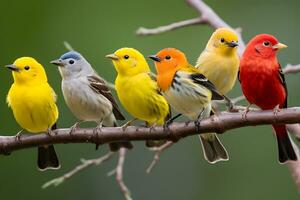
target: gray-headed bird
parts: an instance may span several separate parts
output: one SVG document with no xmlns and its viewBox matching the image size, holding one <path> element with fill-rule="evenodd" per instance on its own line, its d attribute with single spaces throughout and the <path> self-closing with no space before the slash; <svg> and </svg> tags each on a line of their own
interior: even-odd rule
<svg viewBox="0 0 300 200">
<path fill-rule="evenodd" d="M 109 127 L 113 127 L 117 126 L 116 120 L 123 120 L 125 119 L 120 110 L 109 89 L 105 80 L 98 75 L 87 60 L 79 53 L 74 51 L 63 54 L 59 59 L 51 61 L 51 63 L 56 65 L 59 67 L 59 71 L 62 77 L 62 85 L 61 85 L 64 98 L 69 108 L 78 119 L 82 121 L 93 121 L 98 124 L 97 128 L 101 128 L 102 126 Z M 117 151 L 120 147 L 124 147 L 130 149 L 133 147 L 131 143 L 127 142 L 119 142 L 117 143 L 110 143 L 110 147 L 111 151 Z M 71 130 L 75 130 L 78 125 L 78 122 L 73 125 Z"/>
</svg>

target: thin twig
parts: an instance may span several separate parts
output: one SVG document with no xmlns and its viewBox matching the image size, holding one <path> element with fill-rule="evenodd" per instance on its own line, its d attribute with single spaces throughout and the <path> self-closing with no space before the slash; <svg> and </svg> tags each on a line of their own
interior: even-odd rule
<svg viewBox="0 0 300 200">
<path fill-rule="evenodd" d="M 198 18 L 194 18 L 186 20 L 173 23 L 167 25 L 161 26 L 151 29 L 143 27 L 141 27 L 136 30 L 136 34 L 140 36 L 154 35 L 163 33 L 169 31 L 184 27 L 191 26 L 191 25 L 204 24 L 207 22 L 200 17 L 196 17 Z"/>
<path fill-rule="evenodd" d="M 300 192 L 300 159 L 296 160 L 298 161 L 289 161 L 287 164 L 290 170 L 292 176 L 297 187 L 299 192 Z M 293 140 L 291 140 L 292 144 L 295 148 L 294 148 L 296 152 L 295 152 L 298 158 L 300 158 L 299 149 L 295 144 Z"/>
<path fill-rule="evenodd" d="M 235 104 L 236 104 L 244 100 L 245 100 L 245 96 L 243 95 L 236 97 L 231 99 L 232 103 Z"/>
<path fill-rule="evenodd" d="M 121 148 L 119 151 L 119 157 L 117 167 L 115 169 L 108 173 L 108 177 L 109 176 L 115 175 L 116 180 L 125 199 L 128 200 L 132 200 L 132 198 L 130 194 L 130 191 L 126 185 L 123 180 L 123 172 L 125 159 L 127 151 L 125 148 Z"/>
<path fill-rule="evenodd" d="M 50 186 L 57 186 L 59 185 L 68 179 L 85 169 L 93 165 L 97 166 L 100 165 L 111 158 L 114 154 L 114 152 L 109 152 L 106 154 L 96 159 L 88 159 L 90 160 L 81 159 L 81 164 L 77 166 L 72 170 L 62 176 L 49 181 L 44 184 L 43 184 L 42 188 L 44 189 Z"/>
<path fill-rule="evenodd" d="M 65 41 L 63 43 L 66 49 L 70 51 L 74 51 L 74 49 L 69 42 Z"/>
<path fill-rule="evenodd" d="M 158 162 L 160 158 L 161 153 L 168 148 L 173 145 L 173 142 L 169 141 L 166 142 L 166 143 L 159 147 L 153 148 L 150 150 L 155 152 L 155 154 L 152 161 L 146 171 L 148 173 L 150 173 L 154 167 Z"/>
<path fill-rule="evenodd" d="M 297 138 L 295 139 L 300 140 L 300 124 L 291 124 L 287 126 L 289 132 L 293 133 L 293 135 Z"/>
<path fill-rule="evenodd" d="M 288 63 L 284 69 L 283 68 L 283 73 L 288 74 L 299 73 L 300 71 L 300 64 L 295 65 L 289 64 Z"/>
</svg>

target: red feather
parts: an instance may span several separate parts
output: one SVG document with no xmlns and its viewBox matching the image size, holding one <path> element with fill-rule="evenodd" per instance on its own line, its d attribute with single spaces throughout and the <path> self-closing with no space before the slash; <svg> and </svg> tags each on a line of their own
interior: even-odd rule
<svg viewBox="0 0 300 200">
<path fill-rule="evenodd" d="M 287 92 L 283 74 L 281 74 L 281 68 L 276 56 L 277 50 L 273 46 L 278 44 L 278 40 L 273 36 L 265 34 L 261 34 L 252 39 L 247 46 L 241 60 L 240 65 L 239 80 L 240 80 L 243 93 L 248 101 L 252 104 L 254 104 L 264 110 L 274 109 L 278 104 L 280 108 L 287 108 Z M 297 158 L 289 138 L 285 125 L 274 125 L 273 127 L 276 133 L 279 151 L 279 161 L 284 162 L 288 160 L 296 160 Z"/>
</svg>

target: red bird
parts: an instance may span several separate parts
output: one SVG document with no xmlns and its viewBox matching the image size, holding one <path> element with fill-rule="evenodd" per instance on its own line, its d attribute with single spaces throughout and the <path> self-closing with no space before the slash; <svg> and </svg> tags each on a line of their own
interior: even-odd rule
<svg viewBox="0 0 300 200">
<path fill-rule="evenodd" d="M 288 47 L 287 46 L 279 42 L 274 36 L 266 34 L 260 34 L 253 38 L 248 44 L 242 56 L 240 63 L 239 79 L 240 81 L 243 93 L 250 104 L 255 104 L 263 110 L 267 110 L 274 109 L 275 115 L 279 108 L 287 108 L 287 89 L 284 76 L 282 72 L 281 67 L 276 56 L 278 50 Z M 289 160 L 297 160 L 297 157 L 290 139 L 285 125 L 272 125 L 276 133 L 279 155 L 279 162 L 284 163 Z"/>
</svg>

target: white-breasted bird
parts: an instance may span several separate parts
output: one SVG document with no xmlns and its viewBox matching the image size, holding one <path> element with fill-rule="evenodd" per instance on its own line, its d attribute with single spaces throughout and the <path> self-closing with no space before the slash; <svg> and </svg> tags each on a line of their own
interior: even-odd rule
<svg viewBox="0 0 300 200">
<path fill-rule="evenodd" d="M 74 51 L 70 51 L 62 55 L 59 59 L 51 61 L 52 64 L 59 66 L 59 71 L 62 77 L 62 85 L 61 85 L 64 98 L 69 108 L 78 119 L 82 121 L 93 121 L 97 123 L 99 128 L 103 126 L 110 127 L 117 126 L 116 119 L 121 120 L 125 119 L 120 110 L 109 89 L 105 80 L 98 75 L 87 60 L 79 53 Z M 116 143 L 110 143 L 110 147 L 111 151 L 117 151 L 120 147 L 124 147 L 130 149 L 134 146 L 129 142 L 120 142 Z M 78 122 L 72 127 L 73 131 L 78 126 Z"/>
</svg>

